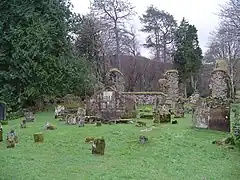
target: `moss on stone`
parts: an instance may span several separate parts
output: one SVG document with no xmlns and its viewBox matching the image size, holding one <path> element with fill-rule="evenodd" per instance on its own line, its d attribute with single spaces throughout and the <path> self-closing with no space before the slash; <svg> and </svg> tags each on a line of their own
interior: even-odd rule
<svg viewBox="0 0 240 180">
<path fill-rule="evenodd" d="M 34 136 L 34 142 L 39 143 L 43 142 L 44 140 L 43 133 L 39 132 L 40 133 L 36 133 L 32 136 Z"/>
<path fill-rule="evenodd" d="M 228 65 L 226 61 L 222 59 L 218 59 L 220 60 L 216 60 L 215 66 L 215 70 L 221 70 L 225 72 L 229 71 L 228 70 Z"/>
<path fill-rule="evenodd" d="M 158 80 L 159 84 L 161 82 L 166 82 L 167 80 L 163 78 L 162 78 Z"/>
<path fill-rule="evenodd" d="M 165 74 L 172 73 L 178 73 L 178 70 L 174 69 L 170 69 L 172 70 L 167 70 L 164 75 L 165 76 L 167 75 Z"/>
<path fill-rule="evenodd" d="M 225 69 L 220 68 L 216 68 L 212 71 L 212 75 L 213 74 L 219 71 L 222 72 L 226 73 L 227 76 L 227 73 Z"/>
<path fill-rule="evenodd" d="M 108 71 L 111 72 L 117 72 L 121 74 L 123 77 L 123 73 L 118 69 L 116 68 L 112 68 Z"/>
<path fill-rule="evenodd" d="M 126 119 L 135 118 L 137 117 L 137 111 L 130 111 L 132 112 L 127 112 L 123 114 L 120 118 L 122 119 Z"/>
<path fill-rule="evenodd" d="M 168 96 L 162 92 L 124 92 L 121 94 L 128 95 L 159 95 Z"/>
<path fill-rule="evenodd" d="M 103 137 L 99 138 L 94 139 L 92 146 L 92 154 L 100 155 L 104 155 L 105 149 L 105 141 Z"/>
</svg>

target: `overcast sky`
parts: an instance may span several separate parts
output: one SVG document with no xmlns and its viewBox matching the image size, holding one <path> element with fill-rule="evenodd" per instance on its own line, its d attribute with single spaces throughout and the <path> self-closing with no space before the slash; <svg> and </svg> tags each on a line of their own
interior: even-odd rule
<svg viewBox="0 0 240 180">
<path fill-rule="evenodd" d="M 216 14 L 219 10 L 219 5 L 225 3 L 227 0 L 148 0 L 144 1 L 136 0 L 131 0 L 132 4 L 136 7 L 136 11 L 138 14 L 134 19 L 134 24 L 135 28 L 139 30 L 142 27 L 138 19 L 138 16 L 145 12 L 146 8 L 152 4 L 160 10 L 164 10 L 168 12 L 173 15 L 178 22 L 184 17 L 190 22 L 188 23 L 194 24 L 198 30 L 198 34 L 200 45 L 203 51 L 207 50 L 206 49 L 206 45 L 208 41 L 209 33 L 213 30 L 218 26 L 219 20 Z M 74 11 L 83 14 L 89 13 L 89 0 L 71 0 L 74 6 Z M 138 38 L 140 43 L 144 43 L 146 35 L 138 31 Z M 142 55 L 149 57 L 149 54 L 147 50 L 142 48 L 141 51 Z"/>
</svg>

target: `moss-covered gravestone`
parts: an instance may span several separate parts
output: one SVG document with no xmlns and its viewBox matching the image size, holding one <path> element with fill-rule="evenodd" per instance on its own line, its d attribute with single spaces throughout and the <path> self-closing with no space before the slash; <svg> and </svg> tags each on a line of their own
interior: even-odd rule
<svg viewBox="0 0 240 180">
<path fill-rule="evenodd" d="M 102 126 L 102 125 L 101 121 L 97 121 L 96 124 L 96 126 Z"/>
<path fill-rule="evenodd" d="M 105 141 L 103 137 L 102 138 L 98 138 L 94 139 L 92 146 L 92 154 L 100 155 L 104 155 L 105 147 Z"/>
<path fill-rule="evenodd" d="M 13 136 L 12 136 L 8 138 L 7 141 L 7 148 L 14 148 L 16 145 L 16 143 Z"/>
<path fill-rule="evenodd" d="M 32 136 L 34 136 L 34 142 L 39 143 L 44 141 L 43 133 L 39 132 L 41 133 L 36 133 Z"/>
<path fill-rule="evenodd" d="M 7 140 L 7 148 L 13 148 L 17 145 L 15 144 L 18 143 L 18 137 L 15 131 L 13 130 L 11 130 L 7 135 L 6 142 Z"/>
<path fill-rule="evenodd" d="M 26 128 L 26 120 L 22 120 L 22 122 L 20 124 L 20 128 Z"/>
</svg>

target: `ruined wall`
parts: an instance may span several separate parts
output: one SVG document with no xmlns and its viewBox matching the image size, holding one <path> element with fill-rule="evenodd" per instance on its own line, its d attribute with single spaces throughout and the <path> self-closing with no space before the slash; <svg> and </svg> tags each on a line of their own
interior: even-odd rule
<svg viewBox="0 0 240 180">
<path fill-rule="evenodd" d="M 224 99 L 231 98 L 231 89 L 230 78 L 226 71 L 220 70 L 221 69 L 216 69 L 212 72 L 209 87 L 209 88 L 211 92 L 211 97 L 214 98 L 220 98 Z"/>
<path fill-rule="evenodd" d="M 131 97 L 135 99 L 137 105 L 154 105 L 156 97 L 157 98 L 160 100 L 164 97 L 167 97 L 165 96 L 167 95 L 161 92 L 123 92 L 122 94 L 127 97 Z"/>
<path fill-rule="evenodd" d="M 106 76 L 107 80 L 107 86 L 108 86 L 119 92 L 123 92 L 125 88 L 124 81 L 124 76 L 118 69 L 114 68 L 113 68 L 111 69 L 110 69 Z"/>
<path fill-rule="evenodd" d="M 135 99 L 132 97 L 127 97 L 118 92 L 111 88 L 107 88 L 98 92 L 92 96 L 86 99 L 86 112 L 88 116 L 97 116 L 105 120 L 113 120 L 118 119 L 122 116 L 128 117 L 131 116 L 135 116 L 135 112 L 136 108 L 135 104 Z"/>
</svg>

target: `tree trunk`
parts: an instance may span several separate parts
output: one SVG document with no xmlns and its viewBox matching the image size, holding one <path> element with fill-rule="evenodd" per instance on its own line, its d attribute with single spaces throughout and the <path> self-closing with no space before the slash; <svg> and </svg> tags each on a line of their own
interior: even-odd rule
<svg viewBox="0 0 240 180">
<path fill-rule="evenodd" d="M 105 142 L 104 138 L 96 138 L 98 139 L 94 139 L 94 141 L 92 145 L 92 154 L 103 155 L 104 155 L 105 147 Z"/>
<path fill-rule="evenodd" d="M 161 62 L 159 61 L 161 61 L 160 54 L 160 43 L 159 32 L 157 31 L 155 31 L 155 42 L 156 48 L 155 46 L 156 50 L 156 57 L 157 61 Z"/>
<path fill-rule="evenodd" d="M 192 74 L 191 74 L 190 78 L 191 82 L 191 86 L 195 91 L 194 87 L 194 83 L 195 85 L 194 80 L 194 78 Z"/>
<path fill-rule="evenodd" d="M 32 136 L 34 136 L 34 140 L 36 143 L 39 142 L 43 142 L 44 141 L 43 134 L 41 133 L 36 133 Z"/>
<path fill-rule="evenodd" d="M 235 99 L 234 84 L 234 69 L 233 64 L 230 59 L 230 73 L 231 87 L 231 96 L 234 100 Z"/>
<path fill-rule="evenodd" d="M 167 44 L 164 36 L 163 47 L 163 59 L 164 65 L 167 61 Z"/>
<path fill-rule="evenodd" d="M 121 67 L 120 56 L 120 46 L 119 37 L 119 33 L 117 25 L 117 23 L 115 20 L 115 28 L 114 26 L 115 30 L 116 44 L 116 57 L 117 65 L 119 70 L 122 71 Z"/>
<path fill-rule="evenodd" d="M 184 83 L 184 95 L 186 99 L 187 97 L 187 85 L 185 81 Z"/>
</svg>

